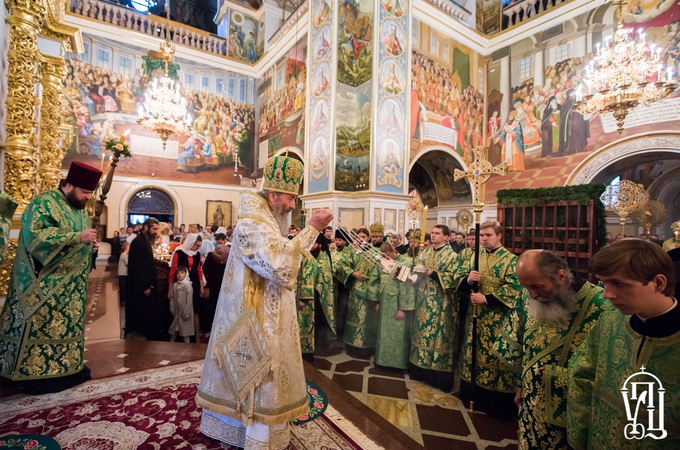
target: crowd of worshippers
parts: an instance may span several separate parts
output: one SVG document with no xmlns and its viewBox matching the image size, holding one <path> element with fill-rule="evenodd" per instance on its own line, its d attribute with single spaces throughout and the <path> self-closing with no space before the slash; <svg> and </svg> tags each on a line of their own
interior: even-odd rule
<svg viewBox="0 0 680 450">
<path fill-rule="evenodd" d="M 479 266 L 475 271 L 475 233 L 451 232 L 446 225 L 436 225 L 421 243 L 420 229 L 408 233 L 406 239 L 378 224 L 351 230 L 324 230 L 301 265 L 297 285 L 298 319 L 303 358 L 311 362 L 316 349 L 337 338 L 344 342 L 348 355 L 360 358 L 374 357 L 375 366 L 388 371 L 407 370 L 411 379 L 421 381 L 448 393 L 453 389 L 454 370 L 460 370 L 460 400 L 502 421 L 519 418 L 520 448 L 567 448 L 567 428 L 571 447 L 580 448 L 595 436 L 600 444 L 592 448 L 609 448 L 621 439 L 611 434 L 627 424 L 622 404 L 610 404 L 609 396 L 618 396 L 626 378 L 642 367 L 671 386 L 673 402 L 665 424 L 680 417 L 680 387 L 675 376 L 680 369 L 680 311 L 676 299 L 680 293 L 680 241 L 675 240 L 669 253 L 652 239 L 620 239 L 605 246 L 590 261 L 590 270 L 596 285 L 584 279 L 553 252 L 529 249 L 518 258 L 502 246 L 502 225 L 492 221 L 481 223 Z M 420 262 L 426 269 L 405 282 L 395 279 L 388 259 L 414 270 Z M 672 226 L 680 232 L 680 221 Z M 300 230 L 290 227 L 291 236 Z M 663 364 L 673 358 L 674 364 Z"/>
<path fill-rule="evenodd" d="M 198 224 L 192 224 L 175 227 L 150 217 L 143 223 L 115 232 L 113 241 L 119 245 L 118 275 L 120 302 L 125 308 L 124 337 L 132 339 L 169 339 L 174 342 L 179 336 L 184 342 L 208 342 L 227 259 L 230 249 L 233 226 L 225 227 L 215 225 L 205 228 Z M 162 299 L 157 299 L 160 286 L 157 257 L 169 257 L 167 264 L 167 302 Z M 167 315 L 171 315 L 166 322 L 171 322 L 168 329 L 159 333 L 154 325 L 159 322 L 147 319 Z"/>
</svg>

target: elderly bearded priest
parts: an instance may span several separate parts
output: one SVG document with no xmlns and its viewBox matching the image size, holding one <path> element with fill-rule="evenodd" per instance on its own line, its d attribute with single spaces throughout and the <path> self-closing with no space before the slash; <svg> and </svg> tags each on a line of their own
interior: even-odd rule
<svg viewBox="0 0 680 450">
<path fill-rule="evenodd" d="M 264 449 L 286 448 L 290 438 L 288 422 L 309 410 L 296 315 L 295 286 L 301 262 L 317 238 L 332 219 L 331 211 L 321 210 L 314 214 L 307 227 L 290 240 L 285 237 L 303 173 L 302 164 L 295 159 L 279 156 L 271 158 L 265 163 L 263 189 L 261 193 L 241 192 L 239 218 L 219 298 L 203 372 L 196 399 L 197 404 L 204 409 L 200 430 L 206 435 L 238 447 Z M 271 360 L 271 368 L 248 382 L 240 371 L 260 357 L 246 346 L 254 343 L 239 340 L 238 349 L 224 344 L 250 313 L 263 329 L 258 342 L 265 341 Z M 233 357 L 235 362 L 231 365 L 225 361 Z M 243 390 L 251 392 L 244 400 Z M 224 357 L 225 347 L 229 353 Z"/>
<path fill-rule="evenodd" d="M 516 271 L 518 281 L 524 286 L 494 347 L 494 351 L 503 361 L 517 369 L 516 373 L 518 390 L 516 398 L 519 408 L 519 449 L 567 449 L 566 430 L 566 403 L 567 365 L 569 360 L 583 341 L 602 313 L 612 309 L 602 295 L 602 289 L 582 279 L 570 270 L 566 262 L 550 251 L 544 250 L 530 250 L 523 253 L 517 262 Z"/>
</svg>

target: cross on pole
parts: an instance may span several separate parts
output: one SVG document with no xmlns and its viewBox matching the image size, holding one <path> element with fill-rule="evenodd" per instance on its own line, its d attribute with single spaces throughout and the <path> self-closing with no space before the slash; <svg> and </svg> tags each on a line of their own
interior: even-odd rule
<svg viewBox="0 0 680 450">
<path fill-rule="evenodd" d="M 244 368 L 246 364 L 246 360 L 252 360 L 252 356 L 248 353 L 249 347 L 248 342 L 244 340 L 244 341 L 241 342 L 241 347 L 240 351 L 236 351 L 235 354 L 236 356 L 240 357 L 239 367 L 240 366 Z"/>
<path fill-rule="evenodd" d="M 504 162 L 494 167 L 489 161 L 484 159 L 484 155 L 488 149 L 479 147 L 473 149 L 474 157 L 474 162 L 471 163 L 468 170 L 464 171 L 457 169 L 454 170 L 454 181 L 466 178 L 474 187 L 472 192 L 473 204 L 473 209 L 475 213 L 475 235 L 476 241 L 474 259 L 474 270 L 479 272 L 480 232 L 481 215 L 484 205 L 484 185 L 493 174 L 501 175 L 505 175 L 508 163 Z M 477 362 L 477 325 L 480 305 L 473 303 L 472 328 L 472 341 L 470 373 L 470 410 L 474 412 L 474 392 L 476 380 Z M 474 292 L 478 292 L 478 282 L 474 282 L 472 288 Z"/>
<path fill-rule="evenodd" d="M 484 159 L 484 155 L 488 152 L 488 148 L 477 147 L 473 149 L 474 157 L 474 162 L 470 164 L 469 168 L 466 172 L 458 169 L 454 169 L 454 181 L 466 178 L 474 187 L 472 194 L 473 198 L 473 207 L 476 214 L 476 222 L 479 223 L 481 219 L 481 213 L 484 205 L 483 200 L 483 189 L 484 185 L 488 180 L 492 174 L 505 175 L 507 170 L 507 163 L 503 162 L 497 166 L 493 166 L 489 161 Z"/>
</svg>

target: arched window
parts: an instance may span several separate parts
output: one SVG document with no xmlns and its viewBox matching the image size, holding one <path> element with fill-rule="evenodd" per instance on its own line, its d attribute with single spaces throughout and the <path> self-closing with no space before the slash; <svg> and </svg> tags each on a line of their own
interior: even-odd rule
<svg viewBox="0 0 680 450">
<path fill-rule="evenodd" d="M 163 222 L 173 223 L 175 214 L 175 207 L 173 199 L 165 192 L 156 188 L 145 188 L 135 193 L 130 199 L 128 205 L 127 217 L 129 224 L 141 223 L 149 217 L 154 217 Z"/>
</svg>

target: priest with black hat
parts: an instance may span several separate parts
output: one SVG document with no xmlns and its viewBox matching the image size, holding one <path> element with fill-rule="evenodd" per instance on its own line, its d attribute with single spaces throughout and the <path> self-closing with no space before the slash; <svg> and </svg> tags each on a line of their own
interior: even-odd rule
<svg viewBox="0 0 680 450">
<path fill-rule="evenodd" d="M 32 200 L 23 212 L 17 250 L 7 298 L 0 319 L 0 376 L 16 381 L 23 381 L 24 392 L 33 395 L 57 392 L 73 387 L 89 379 L 89 371 L 83 362 L 85 307 L 89 273 L 91 269 L 92 255 L 98 248 L 96 233 L 85 210 L 86 203 L 90 200 L 102 174 L 100 170 L 78 162 L 72 162 L 66 179 L 61 181 L 59 188 L 41 193 Z"/>
</svg>

